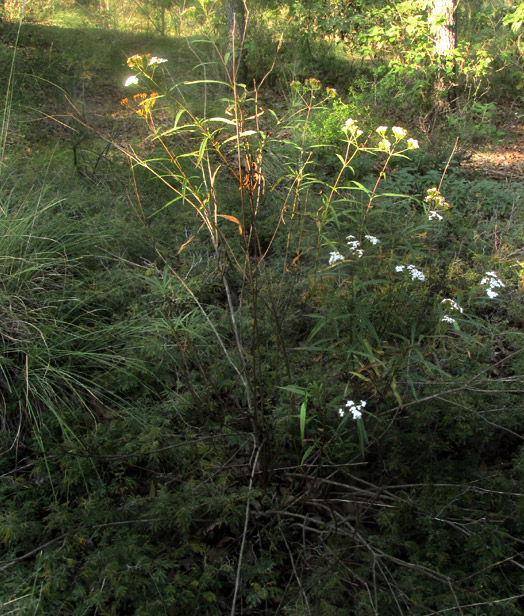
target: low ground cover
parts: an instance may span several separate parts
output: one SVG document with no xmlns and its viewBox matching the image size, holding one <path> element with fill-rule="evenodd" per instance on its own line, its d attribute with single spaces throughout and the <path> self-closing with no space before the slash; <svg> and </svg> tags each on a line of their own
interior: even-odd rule
<svg viewBox="0 0 524 616">
<path fill-rule="evenodd" d="M 521 185 L 467 169 L 468 149 L 456 144 L 456 122 L 437 134 L 422 132 L 418 117 L 379 116 L 382 107 L 340 77 L 336 85 L 299 71 L 315 68 L 315 54 L 288 80 L 293 54 L 289 40 L 285 67 L 254 87 L 234 80 L 235 65 L 219 39 L 153 37 L 95 29 L 70 30 L 41 24 L 2 24 L 3 55 L 12 59 L 0 189 L 0 271 L 1 520 L 0 611 L 6 614 L 439 614 L 519 614 L 522 610 L 522 300 L 523 278 Z M 497 137 L 468 130 L 466 120 L 459 144 Z"/>
</svg>

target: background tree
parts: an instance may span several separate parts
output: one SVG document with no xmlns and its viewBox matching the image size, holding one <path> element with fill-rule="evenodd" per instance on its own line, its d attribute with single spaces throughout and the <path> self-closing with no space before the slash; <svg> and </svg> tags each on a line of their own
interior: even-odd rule
<svg viewBox="0 0 524 616">
<path fill-rule="evenodd" d="M 457 45 L 457 9 L 455 0 L 433 0 L 432 16 L 435 21 L 435 51 L 439 68 L 435 84 L 436 92 L 436 109 L 447 108 L 454 105 L 456 98 L 456 64 L 453 55 Z"/>
<path fill-rule="evenodd" d="M 435 37 L 436 52 L 439 57 L 447 56 L 452 53 L 456 46 L 457 40 L 456 6 L 454 0 L 434 0 L 432 13 L 437 22 Z"/>
</svg>

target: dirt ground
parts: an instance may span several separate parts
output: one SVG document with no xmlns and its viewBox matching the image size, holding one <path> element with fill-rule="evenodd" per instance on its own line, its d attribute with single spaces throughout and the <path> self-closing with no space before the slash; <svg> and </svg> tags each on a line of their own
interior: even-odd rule
<svg viewBox="0 0 524 616">
<path fill-rule="evenodd" d="M 498 127 L 505 134 L 499 143 L 491 143 L 487 142 L 473 146 L 467 159 L 461 163 L 461 168 L 467 172 L 470 171 L 476 175 L 503 181 L 508 183 L 524 181 L 524 123 L 520 120 L 506 118 Z"/>
</svg>

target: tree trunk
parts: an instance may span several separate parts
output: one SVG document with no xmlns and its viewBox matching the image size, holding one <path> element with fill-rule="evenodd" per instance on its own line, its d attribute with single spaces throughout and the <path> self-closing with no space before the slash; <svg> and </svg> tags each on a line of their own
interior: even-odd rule
<svg viewBox="0 0 524 616">
<path fill-rule="evenodd" d="M 457 40 L 456 7 L 455 0 L 433 0 L 433 15 L 440 18 L 444 17 L 444 22 L 436 28 L 435 38 L 436 42 L 436 52 L 439 57 L 450 55 L 456 46 Z"/>
<path fill-rule="evenodd" d="M 435 51 L 440 69 L 435 84 L 436 93 L 437 113 L 448 111 L 454 107 L 456 99 L 456 67 L 453 54 L 457 44 L 457 37 L 456 0 L 433 0 L 433 4 L 432 15 L 440 20 L 442 23 L 435 28 Z"/>
</svg>

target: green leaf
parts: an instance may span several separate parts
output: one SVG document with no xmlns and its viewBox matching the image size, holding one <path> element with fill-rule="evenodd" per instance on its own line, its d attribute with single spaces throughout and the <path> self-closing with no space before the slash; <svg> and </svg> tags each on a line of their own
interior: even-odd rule
<svg viewBox="0 0 524 616">
<path fill-rule="evenodd" d="M 285 386 L 279 386 L 278 389 L 281 389 L 293 393 L 297 394 L 301 396 L 305 396 L 306 394 L 306 389 L 299 386 L 293 385 L 289 385 Z"/>
<path fill-rule="evenodd" d="M 309 446 L 305 452 L 301 460 L 301 465 L 303 465 L 313 450 L 315 449 L 316 445 L 317 444 L 313 444 Z"/>
<path fill-rule="evenodd" d="M 255 134 L 258 134 L 258 131 L 252 130 L 247 130 L 249 131 L 244 131 L 227 139 L 222 143 L 225 144 L 229 142 L 238 138 L 244 137 Z"/>
<path fill-rule="evenodd" d="M 195 164 L 198 165 L 200 164 L 205 153 L 206 148 L 209 137 L 205 137 L 202 141 L 200 145 L 197 160 Z"/>
<path fill-rule="evenodd" d="M 301 405 L 300 412 L 300 430 L 301 442 L 302 446 L 304 445 L 305 435 L 306 416 L 307 406 L 307 391 L 305 394 L 304 400 Z"/>
<path fill-rule="evenodd" d="M 237 122 L 233 120 L 227 119 L 229 118 L 216 117 L 212 117 L 214 118 L 209 118 L 208 122 L 221 122 L 229 124 L 235 126 L 237 126 Z"/>
<path fill-rule="evenodd" d="M 356 420 L 357 424 L 357 429 L 359 440 L 359 445 L 362 456 L 364 456 L 365 452 L 365 447 L 369 442 L 369 440 L 364 425 L 362 418 Z"/>
</svg>

